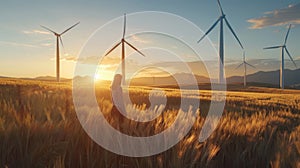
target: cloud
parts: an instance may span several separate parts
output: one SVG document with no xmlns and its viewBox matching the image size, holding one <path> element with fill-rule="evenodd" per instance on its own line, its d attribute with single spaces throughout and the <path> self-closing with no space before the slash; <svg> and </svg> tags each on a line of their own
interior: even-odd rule
<svg viewBox="0 0 300 168">
<path fill-rule="evenodd" d="M 131 38 L 136 42 L 146 44 L 148 44 L 152 42 L 144 39 L 143 39 L 140 37 L 136 35 L 133 35 L 129 37 Z"/>
<path fill-rule="evenodd" d="M 74 58 L 75 60 L 76 61 L 83 64 L 99 64 L 100 62 L 98 61 L 100 61 L 98 56 L 88 56 L 90 57 L 78 58 Z M 101 61 L 101 64 L 115 64 L 119 62 L 120 60 L 120 58 L 114 57 L 107 57 L 105 58 Z"/>
<path fill-rule="evenodd" d="M 66 53 L 62 56 L 60 56 L 60 60 L 63 61 L 69 61 L 76 62 L 77 58 L 76 56 L 71 55 L 67 53 Z M 51 56 L 50 60 L 53 61 L 57 58 L 52 56 Z"/>
<path fill-rule="evenodd" d="M 248 22 L 252 24 L 250 28 L 251 29 L 260 29 L 271 26 L 280 26 L 288 24 L 300 24 L 300 3 L 293 5 L 289 5 L 287 8 L 279 9 L 272 11 L 263 13 L 265 14 L 265 15 L 261 17 L 247 20 Z"/>
<path fill-rule="evenodd" d="M 50 32 L 38 30 L 33 30 L 27 31 L 29 30 L 23 30 L 25 31 L 21 31 L 25 34 L 36 34 L 47 35 L 52 34 Z"/>
<path fill-rule="evenodd" d="M 142 70 L 137 74 L 136 73 L 136 77 L 143 77 L 147 76 L 150 77 L 157 76 L 155 77 L 161 76 L 165 76 L 169 75 L 168 72 L 166 72 L 158 68 L 154 67 L 148 67 Z"/>
<path fill-rule="evenodd" d="M 53 44 L 51 43 L 42 43 L 41 46 L 46 47 L 53 46 Z"/>
<path fill-rule="evenodd" d="M 61 60 L 68 61 L 76 62 L 77 58 L 76 56 L 68 55 L 70 54 L 65 54 L 62 58 L 61 56 Z"/>
<path fill-rule="evenodd" d="M 35 45 L 23 43 L 19 43 L 6 41 L 0 41 L 0 45 L 16 46 L 21 47 L 26 47 L 35 48 L 39 48 Z"/>
<path fill-rule="evenodd" d="M 77 62 L 83 64 L 100 64 L 99 61 L 100 61 L 98 56 L 92 56 L 80 58 L 77 57 L 69 54 L 65 54 L 61 59 L 65 60 L 66 61 L 70 61 Z M 106 58 L 102 59 L 101 64 L 105 65 L 114 64 L 118 64 L 120 62 L 120 58 L 116 57 L 104 57 Z"/>
</svg>

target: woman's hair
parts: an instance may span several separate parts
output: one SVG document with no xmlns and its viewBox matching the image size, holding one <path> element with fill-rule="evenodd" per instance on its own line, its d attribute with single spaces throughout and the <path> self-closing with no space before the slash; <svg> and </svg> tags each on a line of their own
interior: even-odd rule
<svg viewBox="0 0 300 168">
<path fill-rule="evenodd" d="M 112 82 L 111 88 L 114 88 L 121 85 L 122 77 L 122 75 L 120 74 L 116 74 L 114 77 L 113 81 Z"/>
</svg>

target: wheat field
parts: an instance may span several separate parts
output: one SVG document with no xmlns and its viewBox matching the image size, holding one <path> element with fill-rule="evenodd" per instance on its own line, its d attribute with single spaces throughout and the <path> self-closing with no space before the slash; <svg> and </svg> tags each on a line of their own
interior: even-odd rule
<svg viewBox="0 0 300 168">
<path fill-rule="evenodd" d="M 217 128 L 205 142 L 199 142 L 198 137 L 205 119 L 211 98 L 210 90 L 195 91 L 200 93 L 200 97 L 192 97 L 200 101 L 200 109 L 195 122 L 189 133 L 177 144 L 165 152 L 153 156 L 136 158 L 121 156 L 104 149 L 93 141 L 84 131 L 77 118 L 72 99 L 72 84 L 67 82 L 63 83 L 14 79 L 0 79 L 0 167 L 108 167 L 144 167 L 190 168 L 203 167 L 300 167 L 300 91 L 259 88 L 252 87 L 244 90 L 228 91 L 226 97 L 225 109 Z M 178 113 L 180 100 L 180 91 L 176 89 L 164 89 L 168 99 L 167 105 L 161 115 L 151 122 L 140 123 L 129 120 L 119 127 L 125 127 L 121 130 L 129 135 L 140 136 L 146 136 L 153 135 L 169 127 Z M 132 110 L 145 111 L 149 106 L 148 96 L 152 88 L 133 87 L 129 89 L 130 97 L 134 105 L 126 108 Z M 99 106 L 106 118 L 113 125 L 117 123 L 109 112 L 112 106 L 110 99 L 110 91 L 108 86 L 102 86 L 95 89 Z"/>
</svg>

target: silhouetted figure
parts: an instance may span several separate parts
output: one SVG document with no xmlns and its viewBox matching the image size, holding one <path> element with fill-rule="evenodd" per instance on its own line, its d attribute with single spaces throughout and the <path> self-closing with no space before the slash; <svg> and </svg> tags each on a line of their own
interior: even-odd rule
<svg viewBox="0 0 300 168">
<path fill-rule="evenodd" d="M 111 111 L 111 115 L 114 119 L 116 121 L 119 123 L 122 123 L 124 119 L 123 113 L 124 114 L 126 114 L 126 111 L 123 98 L 123 91 L 121 86 L 122 76 L 123 75 L 117 74 L 116 74 L 112 82 L 111 88 L 112 100 L 113 106 Z M 120 112 L 121 110 L 122 112 L 122 113 Z"/>
</svg>

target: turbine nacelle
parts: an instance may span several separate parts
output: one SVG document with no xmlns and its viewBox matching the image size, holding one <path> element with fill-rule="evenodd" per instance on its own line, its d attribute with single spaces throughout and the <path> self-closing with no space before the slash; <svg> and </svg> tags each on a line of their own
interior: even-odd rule
<svg viewBox="0 0 300 168">
<path fill-rule="evenodd" d="M 237 69 L 243 66 L 244 66 L 244 87 L 246 87 L 247 83 L 247 66 L 249 66 L 253 68 L 257 68 L 256 67 L 252 65 L 247 62 L 246 63 L 246 59 L 245 50 L 243 53 L 243 62 L 234 69 Z"/>
<path fill-rule="evenodd" d="M 217 0 L 219 8 L 221 14 L 217 20 L 206 32 L 198 41 L 199 44 L 212 30 L 216 27 L 219 22 L 220 24 L 220 32 L 219 51 L 219 83 L 222 83 L 224 80 L 224 42 L 224 31 L 223 26 L 225 21 L 225 24 L 228 28 L 242 49 L 244 49 L 243 45 L 242 44 L 232 27 L 227 19 L 225 14 L 224 13 L 221 5 L 220 0 Z"/>
<path fill-rule="evenodd" d="M 226 17 L 226 13 L 225 15 L 224 13 L 219 0 L 218 0 L 218 4 L 221 12 L 221 16 L 218 19 L 208 30 L 200 39 L 199 41 L 198 39 L 198 43 L 199 43 L 214 29 L 217 25 L 217 24 L 221 22 L 221 20 L 224 20 L 231 33 L 232 33 L 234 37 L 239 44 L 242 49 L 244 49 L 244 48 L 238 37 L 230 24 Z M 223 31 L 222 29 L 221 31 Z"/>
<path fill-rule="evenodd" d="M 52 33 L 57 37 L 56 52 L 56 68 L 57 76 L 56 74 L 57 80 L 58 83 L 60 80 L 60 61 L 59 54 L 60 56 L 59 51 L 59 41 L 64 49 L 64 47 L 63 42 L 61 36 L 79 24 L 81 22 L 77 22 L 77 23 L 65 30 L 61 33 L 60 34 L 54 31 L 47 27 L 41 25 L 41 27 Z"/>
<path fill-rule="evenodd" d="M 267 47 L 263 49 L 276 49 L 281 48 L 281 60 L 280 77 L 280 86 L 283 90 L 284 88 L 284 69 L 285 71 L 284 65 L 285 67 L 284 62 L 284 58 L 285 60 L 284 56 L 286 56 L 283 54 L 287 53 L 287 54 L 292 62 L 293 62 L 294 65 L 297 69 L 297 66 L 291 55 L 288 50 L 286 45 L 290 31 L 291 27 L 291 24 L 290 24 L 286 35 L 284 40 L 284 44 L 279 46 Z"/>
<path fill-rule="evenodd" d="M 126 14 L 124 14 L 124 19 L 123 32 L 122 36 L 121 41 L 111 48 L 105 55 L 106 56 L 108 55 L 113 51 L 120 45 L 121 45 L 122 49 L 122 77 L 123 75 L 122 80 L 123 85 L 125 82 L 125 64 L 124 60 L 125 56 L 125 46 L 126 44 L 141 55 L 144 56 L 145 56 L 144 54 L 131 44 L 127 41 L 125 40 L 126 28 Z"/>
<path fill-rule="evenodd" d="M 236 69 L 240 68 L 242 65 L 246 65 L 247 67 L 247 65 L 253 68 L 257 68 L 256 67 L 252 65 L 247 62 L 246 63 L 246 59 L 245 52 L 243 52 L 243 62 L 234 69 Z"/>
</svg>

